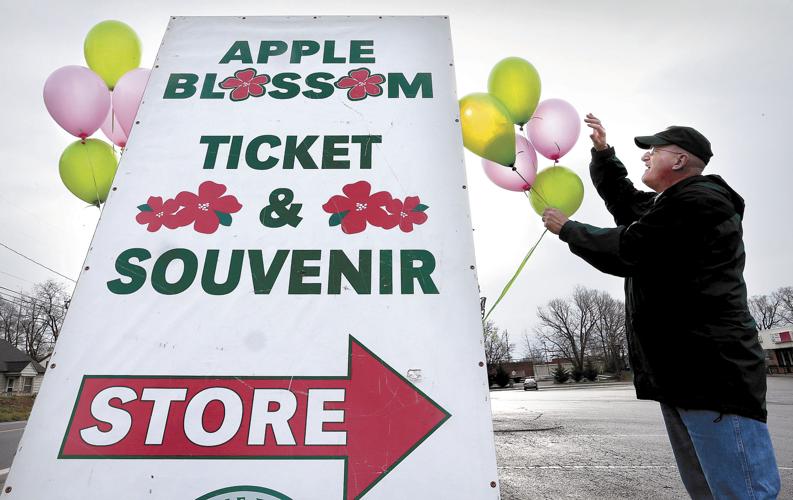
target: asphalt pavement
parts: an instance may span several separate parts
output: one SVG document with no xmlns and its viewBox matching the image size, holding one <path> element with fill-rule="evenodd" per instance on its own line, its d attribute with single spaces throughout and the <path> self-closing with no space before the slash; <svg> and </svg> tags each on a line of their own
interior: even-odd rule
<svg viewBox="0 0 793 500">
<path fill-rule="evenodd" d="M 504 500 L 554 499 L 664 499 L 688 499 L 680 481 L 657 402 L 636 401 L 632 383 L 605 383 L 556 386 L 541 384 L 539 391 L 524 391 L 521 387 L 490 391 L 501 493 Z M 793 500 L 793 377 L 769 377 L 768 384 L 769 426 L 782 479 L 782 491 L 779 499 Z M 0 423 L 0 486 L 4 482 L 26 422 Z"/>
<path fill-rule="evenodd" d="M 490 391 L 502 498 L 508 500 L 571 498 L 576 499 L 688 499 L 679 477 L 658 405 L 654 402 L 636 400 L 632 383 L 609 383 L 585 385 L 541 386 L 539 391 L 524 391 L 521 386 L 510 390 Z M 793 499 L 793 377 L 769 377 L 768 382 L 769 425 L 782 479 L 781 499 Z"/>
<path fill-rule="evenodd" d="M 26 422 L 8 422 L 0 423 L 0 485 L 4 482 L 13 459 L 18 444 L 25 426 Z"/>
</svg>

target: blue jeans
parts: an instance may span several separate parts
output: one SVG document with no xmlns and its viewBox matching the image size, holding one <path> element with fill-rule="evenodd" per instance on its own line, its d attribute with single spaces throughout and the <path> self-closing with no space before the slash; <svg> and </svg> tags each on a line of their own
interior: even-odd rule
<svg viewBox="0 0 793 500">
<path fill-rule="evenodd" d="M 686 410 L 661 403 L 662 412 L 681 478 L 692 499 L 744 499 L 761 500 L 777 498 L 780 488 L 780 478 L 772 445 L 766 424 L 750 418 L 706 410 Z"/>
</svg>

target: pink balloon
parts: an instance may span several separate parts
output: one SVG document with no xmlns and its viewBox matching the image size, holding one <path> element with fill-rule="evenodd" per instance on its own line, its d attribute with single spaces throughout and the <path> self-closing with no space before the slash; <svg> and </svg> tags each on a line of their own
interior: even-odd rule
<svg viewBox="0 0 793 500">
<path fill-rule="evenodd" d="M 127 136 L 122 129 L 112 110 L 109 111 L 101 127 L 102 131 L 111 142 L 122 148 L 126 146 Z"/>
<path fill-rule="evenodd" d="M 488 178 L 498 186 L 511 191 L 526 191 L 530 189 L 535 180 L 537 173 L 537 156 L 535 150 L 526 138 L 521 135 L 516 135 L 516 156 L 514 169 L 488 160 L 482 159 L 483 168 Z"/>
<path fill-rule="evenodd" d="M 47 79 L 44 86 L 43 95 L 46 108 L 55 121 L 65 130 L 76 137 L 85 138 L 93 134 L 102 124 L 110 107 L 111 98 L 108 88 L 99 76 L 89 69 L 81 66 L 65 66 L 54 71 Z"/>
<path fill-rule="evenodd" d="M 112 104 L 116 117 L 124 132 L 128 137 L 133 124 L 147 83 L 149 78 L 150 70 L 143 68 L 137 68 L 125 73 L 118 81 L 115 86 L 113 91 Z"/>
<path fill-rule="evenodd" d="M 575 144 L 580 133 L 581 121 L 574 107 L 566 101 L 559 99 L 548 99 L 539 104 L 528 123 L 526 133 L 536 151 L 545 157 L 552 160 L 558 160 L 571 150 Z"/>
</svg>

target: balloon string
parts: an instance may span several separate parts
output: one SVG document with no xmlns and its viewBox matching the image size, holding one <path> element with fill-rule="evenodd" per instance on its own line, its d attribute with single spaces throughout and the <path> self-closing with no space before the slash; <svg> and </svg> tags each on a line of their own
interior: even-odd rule
<svg viewBox="0 0 793 500">
<path fill-rule="evenodd" d="M 537 241 L 528 252 L 512 277 L 504 287 L 500 295 L 485 316 L 484 318 L 485 322 L 492 312 L 508 292 L 515 281 L 523 269 L 525 265 L 541 241 L 548 230 L 546 229 Z"/>
<path fill-rule="evenodd" d="M 540 191 L 533 187 L 529 190 L 534 193 L 535 193 L 546 206 L 546 208 L 555 208 L 541 195 Z M 531 198 L 530 197 L 528 193 L 524 192 L 529 199 Z"/>
<path fill-rule="evenodd" d="M 96 180 L 94 168 L 89 152 L 85 148 L 85 154 L 89 165 L 94 186 L 95 190 L 96 200 L 93 205 L 101 209 L 101 205 L 97 182 Z"/>
<path fill-rule="evenodd" d="M 115 130 L 114 132 L 115 120 L 114 111 L 111 104 L 111 135 L 114 135 Z M 115 143 L 112 139 L 111 141 L 111 145 L 114 152 L 115 152 Z"/>
<path fill-rule="evenodd" d="M 524 182 L 530 188 L 529 190 L 534 192 L 549 208 L 552 205 L 546 200 L 544 198 L 539 191 L 534 188 L 522 175 L 513 165 L 512 169 Z M 524 190 L 524 195 L 529 198 L 528 192 Z"/>
</svg>

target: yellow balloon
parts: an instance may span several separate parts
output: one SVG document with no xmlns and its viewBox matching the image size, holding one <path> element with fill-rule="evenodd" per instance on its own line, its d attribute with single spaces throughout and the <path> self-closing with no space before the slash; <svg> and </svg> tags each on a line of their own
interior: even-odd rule
<svg viewBox="0 0 793 500">
<path fill-rule="evenodd" d="M 539 172 L 530 191 L 530 203 L 537 214 L 541 215 L 546 208 L 555 208 L 564 213 L 567 217 L 571 217 L 578 209 L 583 201 L 584 191 L 583 182 L 577 174 L 567 167 L 556 165 L 547 168 Z"/>
<path fill-rule="evenodd" d="M 110 145 L 99 139 L 88 139 L 84 141 L 75 141 L 66 148 L 62 154 L 59 163 L 59 173 L 64 184 L 73 194 L 83 201 L 97 206 L 106 200 L 117 168 L 117 160 L 114 152 Z"/>
<path fill-rule="evenodd" d="M 514 126 L 507 111 L 499 101 L 487 93 L 472 93 L 460 99 L 460 110 L 461 124 L 464 146 L 473 153 L 488 160 L 507 166 L 514 164 L 515 158 L 515 133 Z"/>
<path fill-rule="evenodd" d="M 120 21 L 108 20 L 97 24 L 87 34 L 84 44 L 84 54 L 88 66 L 104 80 L 108 87 L 112 90 L 120 77 L 131 70 L 139 67 L 141 60 L 141 42 L 134 30 L 126 24 Z"/>
<path fill-rule="evenodd" d="M 518 57 L 510 57 L 504 59 L 496 64 L 491 71 L 488 82 L 488 92 L 504 104 L 514 124 L 522 126 L 529 121 L 539 102 L 541 90 L 541 83 L 539 75 L 535 67 L 527 61 Z"/>
</svg>

